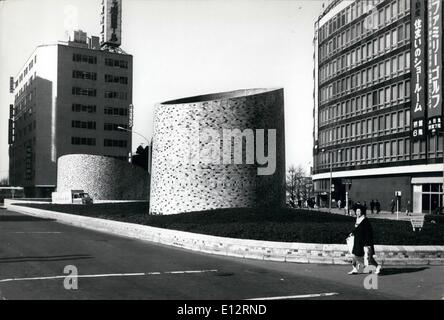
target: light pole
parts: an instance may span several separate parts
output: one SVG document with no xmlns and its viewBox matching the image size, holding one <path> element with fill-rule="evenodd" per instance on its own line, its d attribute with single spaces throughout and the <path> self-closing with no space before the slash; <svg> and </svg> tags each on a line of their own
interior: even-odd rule
<svg viewBox="0 0 444 320">
<path fill-rule="evenodd" d="M 117 126 L 117 129 L 124 131 L 125 131 L 136 134 L 141 137 L 147 142 L 148 150 L 147 159 L 148 157 L 148 173 L 151 174 L 150 170 L 151 164 L 151 158 L 150 154 L 151 154 L 150 150 L 151 148 L 151 144 L 149 140 L 144 136 L 137 132 L 133 130 L 127 129 L 120 126 Z"/>
<path fill-rule="evenodd" d="M 328 153 L 329 163 L 330 171 L 329 188 L 329 211 L 327 212 L 331 213 L 332 194 L 332 161 L 331 152 Z M 325 149 L 322 149 L 323 154 L 325 151 Z"/>
</svg>

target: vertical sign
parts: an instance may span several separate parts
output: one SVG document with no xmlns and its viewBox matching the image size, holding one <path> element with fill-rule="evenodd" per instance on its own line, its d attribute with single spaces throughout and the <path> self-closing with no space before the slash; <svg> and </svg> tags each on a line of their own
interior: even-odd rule
<svg viewBox="0 0 444 320">
<path fill-rule="evenodd" d="M 428 85 L 428 121 L 427 119 L 428 131 L 433 135 L 442 130 L 442 103 L 441 98 L 442 92 L 440 87 L 442 79 L 442 46 L 441 42 L 442 28 L 442 19 L 443 5 L 442 0 L 429 0 L 428 5 Z"/>
<path fill-rule="evenodd" d="M 101 46 L 107 45 L 109 46 L 116 47 L 120 46 L 121 42 L 121 37 L 122 29 L 121 31 L 122 19 L 122 0 L 102 0 L 101 7 L 101 16 L 100 25 L 101 23 L 100 42 Z"/>
<path fill-rule="evenodd" d="M 129 115 L 128 123 L 128 127 L 131 129 L 133 126 L 134 108 L 133 104 L 130 104 L 128 110 L 128 117 Z"/>
<path fill-rule="evenodd" d="M 425 76 L 425 52 L 426 44 L 425 31 L 426 27 L 425 22 L 425 10 L 426 2 L 423 0 L 411 0 L 411 11 L 411 23 L 412 27 L 411 36 L 412 41 L 411 52 L 411 77 L 412 81 L 411 90 L 411 110 L 412 132 L 411 132 L 413 140 L 423 139 L 425 136 L 425 93 L 426 89 Z"/>
<path fill-rule="evenodd" d="M 12 93 L 14 92 L 14 78 L 12 77 L 10 77 L 10 86 L 9 90 L 11 94 Z"/>
<path fill-rule="evenodd" d="M 13 136 L 13 129 L 14 125 L 13 124 L 13 120 L 11 119 L 9 119 L 8 124 L 8 143 L 9 145 L 13 144 L 14 141 Z"/>
<path fill-rule="evenodd" d="M 25 179 L 28 180 L 32 180 L 32 160 L 33 162 L 32 155 L 32 148 L 29 144 L 28 146 L 26 146 L 25 166 Z"/>
</svg>

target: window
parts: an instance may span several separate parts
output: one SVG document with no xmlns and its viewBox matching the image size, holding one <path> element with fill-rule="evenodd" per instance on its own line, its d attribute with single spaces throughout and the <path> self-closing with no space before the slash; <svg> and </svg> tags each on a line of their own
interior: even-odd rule
<svg viewBox="0 0 444 320">
<path fill-rule="evenodd" d="M 395 102 L 397 99 L 397 87 L 398 86 L 395 85 L 391 86 L 391 97 L 393 102 Z"/>
<path fill-rule="evenodd" d="M 405 55 L 405 68 L 408 69 L 410 68 L 410 52 L 406 52 Z"/>
<path fill-rule="evenodd" d="M 106 82 L 114 83 L 127 84 L 128 82 L 128 77 L 124 76 L 115 76 L 107 74 L 104 75 L 105 81 Z"/>
<path fill-rule="evenodd" d="M 116 60 L 108 58 L 106 58 L 105 61 L 105 65 L 108 66 L 114 67 L 118 67 L 126 69 L 128 68 L 128 62 L 124 60 Z"/>
<path fill-rule="evenodd" d="M 390 38 L 390 34 L 389 32 L 385 34 L 385 50 L 386 50 L 390 49 L 391 45 Z"/>
<path fill-rule="evenodd" d="M 105 98 L 114 99 L 127 100 L 127 92 L 120 92 L 110 91 L 106 91 L 104 95 Z"/>
<path fill-rule="evenodd" d="M 96 122 L 94 121 L 84 121 L 72 120 L 72 127 L 75 128 L 80 128 L 94 130 L 96 129 Z"/>
<path fill-rule="evenodd" d="M 127 146 L 127 141 L 125 140 L 118 140 L 108 139 L 104 139 L 104 146 L 107 147 L 113 147 L 126 148 Z"/>
<path fill-rule="evenodd" d="M 104 110 L 104 114 L 107 115 L 125 116 L 129 115 L 128 114 L 128 109 L 124 108 L 110 107 L 105 107 Z"/>
<path fill-rule="evenodd" d="M 120 131 L 122 130 L 117 127 L 121 127 L 125 129 L 128 129 L 128 125 L 126 124 L 120 124 L 108 123 L 104 123 L 104 130 L 107 131 Z"/>
<path fill-rule="evenodd" d="M 88 105 L 76 104 L 72 104 L 72 111 L 75 112 L 82 112 L 95 113 L 96 111 L 96 105 Z"/>
<path fill-rule="evenodd" d="M 405 112 L 402 111 L 398 112 L 398 126 L 399 128 L 403 128 L 404 126 L 404 113 Z"/>
<path fill-rule="evenodd" d="M 391 116 L 391 128 L 393 129 L 397 128 L 397 113 L 392 113 Z"/>
<path fill-rule="evenodd" d="M 79 62 L 93 64 L 97 64 L 97 57 L 88 55 L 77 54 L 73 54 L 73 61 L 75 62 Z"/>
<path fill-rule="evenodd" d="M 397 32 L 398 31 L 394 30 L 393 29 L 391 37 L 392 43 L 392 47 L 395 47 L 396 46 L 398 42 L 397 36 Z"/>
<path fill-rule="evenodd" d="M 94 138 L 76 137 L 72 137 L 71 140 L 71 144 L 76 145 L 84 145 L 95 146 L 96 144 L 96 139 Z"/>
<path fill-rule="evenodd" d="M 400 156 L 404 155 L 404 142 L 402 139 L 397 141 L 399 142 L 397 143 L 398 147 L 397 154 Z"/>
<path fill-rule="evenodd" d="M 391 98 L 390 93 L 391 92 L 390 87 L 386 87 L 385 92 L 385 103 L 390 103 Z"/>
<path fill-rule="evenodd" d="M 81 71 L 77 70 L 73 70 L 72 75 L 73 78 L 83 79 L 90 80 L 96 80 L 97 78 L 97 74 L 94 72 Z"/>
<path fill-rule="evenodd" d="M 379 159 L 382 159 L 384 156 L 384 143 L 379 143 Z"/>
<path fill-rule="evenodd" d="M 72 87 L 72 94 L 75 95 L 93 96 L 96 96 L 96 89 L 90 88 L 84 88 L 76 87 Z"/>
<path fill-rule="evenodd" d="M 391 126 L 391 118 L 389 114 L 387 115 L 385 115 L 385 129 L 386 131 L 390 130 Z"/>
</svg>

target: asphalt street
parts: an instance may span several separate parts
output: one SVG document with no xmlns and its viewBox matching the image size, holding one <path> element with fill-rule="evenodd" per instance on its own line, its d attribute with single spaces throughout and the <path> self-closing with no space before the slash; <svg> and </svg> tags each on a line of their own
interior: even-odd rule
<svg viewBox="0 0 444 320">
<path fill-rule="evenodd" d="M 2 209 L 0 213 L 0 300 L 29 299 L 153 299 L 160 300 L 179 299 L 204 300 L 285 299 L 444 299 L 444 266 L 385 267 L 382 275 L 377 277 L 378 290 L 364 289 L 365 274 L 349 276 L 350 266 L 320 265 L 271 262 L 209 255 L 73 227 L 49 220 L 35 218 Z M 64 272 L 66 266 L 74 266 L 78 272 L 77 290 L 65 288 L 64 284 L 72 283 Z"/>
</svg>

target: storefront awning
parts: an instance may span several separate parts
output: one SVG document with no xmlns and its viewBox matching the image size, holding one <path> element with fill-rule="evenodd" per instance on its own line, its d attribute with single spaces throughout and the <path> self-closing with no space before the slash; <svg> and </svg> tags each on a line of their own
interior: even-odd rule
<svg viewBox="0 0 444 320">
<path fill-rule="evenodd" d="M 411 184 L 442 184 L 444 180 L 444 178 L 442 177 L 412 177 L 411 182 Z"/>
</svg>

